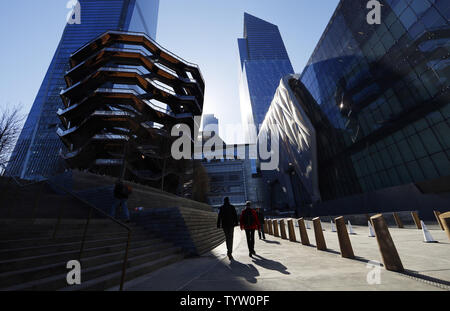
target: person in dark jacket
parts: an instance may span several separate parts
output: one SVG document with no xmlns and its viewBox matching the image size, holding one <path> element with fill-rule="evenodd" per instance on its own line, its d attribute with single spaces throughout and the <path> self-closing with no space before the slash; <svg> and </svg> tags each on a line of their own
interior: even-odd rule
<svg viewBox="0 0 450 311">
<path fill-rule="evenodd" d="M 131 221 L 130 220 L 129 209 L 128 211 L 127 201 L 132 192 L 131 186 L 125 185 L 122 181 L 118 181 L 115 185 L 114 190 L 114 196 L 115 200 L 111 208 L 110 215 L 110 216 L 114 218 L 116 217 L 116 213 L 117 207 L 121 206 L 122 212 L 122 218 L 127 222 Z"/>
<path fill-rule="evenodd" d="M 258 231 L 259 238 L 260 240 L 263 239 L 265 240 L 266 239 L 265 236 L 264 228 L 265 218 L 264 211 L 260 208 L 257 209 L 257 214 L 260 225 L 260 227 Z"/>
<path fill-rule="evenodd" d="M 240 224 L 241 230 L 246 230 L 246 235 L 249 252 L 250 257 L 257 254 L 254 249 L 255 243 L 255 230 L 259 230 L 260 226 L 260 222 L 259 222 L 257 214 L 251 207 L 251 201 L 246 201 L 246 207 L 243 211 L 240 218 Z"/>
<path fill-rule="evenodd" d="M 238 219 L 235 207 L 231 205 L 228 196 L 224 200 L 224 204 L 220 207 L 219 212 L 217 223 L 217 227 L 223 229 L 226 239 L 227 250 L 227 254 L 230 260 L 233 260 L 232 253 L 233 249 L 234 227 L 238 226 Z"/>
</svg>

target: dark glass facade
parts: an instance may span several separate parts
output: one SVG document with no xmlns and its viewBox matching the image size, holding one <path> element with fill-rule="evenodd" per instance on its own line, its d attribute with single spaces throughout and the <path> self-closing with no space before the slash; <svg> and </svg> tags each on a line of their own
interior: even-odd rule
<svg viewBox="0 0 450 311">
<path fill-rule="evenodd" d="M 242 119 L 247 142 L 252 143 L 256 143 L 256 133 L 252 133 L 249 127 L 253 125 L 257 127 L 261 125 L 269 108 L 270 104 L 282 77 L 286 75 L 295 73 L 290 61 L 278 27 L 270 23 L 246 13 L 244 15 L 244 38 L 238 39 L 238 43 L 240 60 L 240 99 Z"/>
<path fill-rule="evenodd" d="M 123 30 L 143 32 L 154 38 L 156 34 L 159 0 L 79 0 L 80 6 L 81 24 L 67 24 L 55 54 L 41 86 L 11 157 L 11 161 L 7 169 L 7 173 L 27 179 L 40 179 L 54 175 L 65 168 L 63 161 L 59 155 L 63 145 L 55 132 L 60 122 L 56 113 L 58 109 L 63 107 L 59 92 L 66 87 L 64 75 L 69 68 L 69 58 L 71 54 L 90 41 L 108 30 Z"/>
<path fill-rule="evenodd" d="M 317 118 L 311 118 L 318 133 L 317 141 L 318 147 L 320 192 L 323 200 L 330 200 L 405 184 L 431 180 L 450 175 L 450 59 L 450 4 L 448 0 L 383 0 L 381 25 L 369 25 L 366 20 L 366 1 L 342 0 L 335 12 L 298 82 L 290 85 L 300 90 L 304 84 L 317 103 L 317 107 L 310 106 Z"/>
</svg>

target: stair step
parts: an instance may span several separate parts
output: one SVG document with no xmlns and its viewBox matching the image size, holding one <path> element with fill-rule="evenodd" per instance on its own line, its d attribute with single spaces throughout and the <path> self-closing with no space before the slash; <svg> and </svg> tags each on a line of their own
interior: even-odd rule
<svg viewBox="0 0 450 311">
<path fill-rule="evenodd" d="M 63 252 L 59 252 L 36 256 L 12 259 L 0 261 L 0 273 L 10 271 L 24 269 L 31 266 L 53 264 L 62 261 L 67 261 L 79 258 L 79 249 L 75 250 Z M 117 252 L 125 249 L 126 243 L 120 243 L 101 247 L 85 248 L 83 252 L 83 258 L 97 256 L 101 254 Z M 130 245 L 131 248 L 138 247 L 147 246 L 160 240 L 154 239 L 139 241 L 132 241 Z"/>
<path fill-rule="evenodd" d="M 11 287 L 17 284 L 24 284 L 50 278 L 50 283 L 54 282 L 51 276 L 60 275 L 66 275 L 68 271 L 66 267 L 67 262 L 63 261 L 54 264 L 42 266 L 11 272 L 0 274 L 0 288 Z M 82 269 L 81 273 L 82 279 L 91 279 L 102 273 L 106 273 L 112 268 L 111 264 L 114 263 L 114 267 L 118 268 L 120 265 L 120 271 L 123 263 L 124 249 L 123 251 L 81 259 L 81 265 Z M 180 248 L 174 247 L 167 243 L 160 243 L 149 246 L 138 248 L 130 249 L 128 263 L 145 260 L 151 261 L 164 255 L 180 251 Z M 44 286 L 45 281 L 42 281 L 41 285 Z"/>
<path fill-rule="evenodd" d="M 150 273 L 156 270 L 181 260 L 185 257 L 183 254 L 173 254 L 175 255 L 166 256 L 162 258 L 127 269 L 125 281 L 129 281 L 142 275 Z M 120 284 L 121 272 L 117 272 L 112 274 L 107 275 L 91 280 L 82 283 L 82 284 L 64 288 L 61 290 L 68 291 L 86 291 L 110 289 Z"/>
<path fill-rule="evenodd" d="M 6 260 L 12 258 L 20 258 L 33 256 L 46 254 L 51 253 L 64 252 L 74 250 L 79 250 L 81 246 L 81 236 L 78 241 L 67 243 L 63 243 L 44 245 L 40 245 L 28 247 L 0 250 L 0 260 Z M 125 243 L 127 240 L 127 236 L 122 237 L 109 239 L 87 240 L 84 247 L 89 248 L 106 246 L 112 244 Z M 132 235 L 132 241 L 139 241 L 151 239 L 150 238 L 147 233 L 146 235 Z"/>
<path fill-rule="evenodd" d="M 40 237 L 52 237 L 55 231 L 54 228 L 50 230 L 36 230 L 6 231 L 0 232 L 0 239 L 14 239 L 21 238 L 29 236 Z M 123 232 L 127 232 L 125 228 L 118 226 L 116 228 L 112 228 L 104 227 L 106 228 L 90 226 L 87 231 L 87 234 L 97 234 L 108 233 Z M 84 233 L 85 228 L 73 229 L 59 228 L 57 231 L 57 235 L 63 236 L 66 235 L 79 235 Z"/>
<path fill-rule="evenodd" d="M 61 243 L 80 242 L 82 239 L 82 235 L 68 235 L 66 236 L 57 236 L 54 240 L 50 237 L 28 238 L 15 239 L 7 240 L 0 241 L 0 249 L 12 249 L 25 247 L 29 246 L 48 245 L 52 245 Z M 97 239 L 103 239 L 124 237 L 128 237 L 128 232 L 124 231 L 125 232 L 97 234 L 93 235 L 86 234 L 86 241 Z M 136 234 L 134 231 L 132 235 Z"/>
<path fill-rule="evenodd" d="M 122 273 L 123 259 L 98 266 L 82 269 L 81 274 L 81 280 L 82 284 L 68 287 L 66 282 L 67 270 L 63 273 L 17 285 L 5 288 L 6 291 L 31 290 L 58 290 L 62 289 L 75 290 L 79 287 L 89 286 L 96 279 L 106 279 L 111 281 L 111 287 L 119 284 Z M 159 260 L 164 252 L 159 251 L 148 255 L 136 256 L 128 259 L 127 277 L 129 278 L 128 273 L 133 272 L 133 268 L 151 263 Z M 171 256 L 183 256 L 176 253 L 179 249 L 174 248 L 164 251 Z M 103 290 L 107 287 L 102 287 L 97 285 L 97 290 Z"/>
</svg>

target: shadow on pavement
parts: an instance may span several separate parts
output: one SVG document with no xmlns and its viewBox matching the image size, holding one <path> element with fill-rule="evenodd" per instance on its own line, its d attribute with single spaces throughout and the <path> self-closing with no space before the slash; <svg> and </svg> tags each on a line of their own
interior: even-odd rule
<svg viewBox="0 0 450 311">
<path fill-rule="evenodd" d="M 280 245 L 281 243 L 277 241 L 262 240 L 259 240 L 268 244 L 276 244 Z"/>
<path fill-rule="evenodd" d="M 273 260 L 267 259 L 263 257 L 258 255 L 254 255 L 253 262 L 257 265 L 263 268 L 270 270 L 274 270 L 278 271 L 283 274 L 289 275 L 290 274 L 287 270 L 287 267 L 282 264 L 279 262 Z"/>
<path fill-rule="evenodd" d="M 258 270 L 251 264 L 244 264 L 235 260 L 232 260 L 229 265 L 230 270 L 232 271 L 233 275 L 245 278 L 249 283 L 253 283 L 253 284 L 257 283 L 257 281 L 256 277 L 260 275 Z"/>
</svg>

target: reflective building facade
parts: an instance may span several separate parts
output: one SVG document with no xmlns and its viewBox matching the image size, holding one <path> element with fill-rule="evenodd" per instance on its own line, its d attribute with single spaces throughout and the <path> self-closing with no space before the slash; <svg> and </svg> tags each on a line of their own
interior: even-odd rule
<svg viewBox="0 0 450 311">
<path fill-rule="evenodd" d="M 449 24 L 450 6 L 446 0 L 383 0 L 381 25 L 371 25 L 367 23 L 365 1 L 342 0 L 336 10 L 300 78 L 289 78 L 289 88 L 302 111 L 306 113 L 316 133 L 318 178 L 321 201 L 313 206 L 312 214 L 321 215 L 386 212 L 404 209 L 424 211 L 430 216 L 432 209 L 448 209 L 449 200 L 441 194 L 450 192 L 450 28 Z M 303 166 L 294 162 L 303 160 L 307 152 L 296 156 L 289 151 L 296 142 L 290 137 L 291 127 L 279 122 L 281 133 L 280 154 L 288 154 L 289 163 L 282 160 L 276 178 L 282 183 L 292 171 L 282 165 L 292 163 L 301 171 Z M 313 180 L 303 180 L 301 186 L 307 189 Z M 295 204 L 299 209 L 302 205 L 302 200 L 296 200 Z"/>
<path fill-rule="evenodd" d="M 256 133 L 251 130 L 251 126 L 256 126 L 256 130 L 261 125 L 268 110 L 281 78 L 294 72 L 279 30 L 277 26 L 249 14 L 244 13 L 244 37 L 238 40 L 240 63 L 239 73 L 240 75 L 240 99 L 242 120 L 244 128 L 246 141 L 249 143 L 256 143 Z"/>
<path fill-rule="evenodd" d="M 84 45 L 108 30 L 122 30 L 144 32 L 154 39 L 156 35 L 159 0 L 79 0 L 80 8 L 80 23 L 67 24 L 52 61 L 43 81 L 12 155 L 10 163 L 6 173 L 28 179 L 41 179 L 55 174 L 65 169 L 64 163 L 60 156 L 60 150 L 64 147 L 56 133 L 59 120 L 56 111 L 63 106 L 60 96 L 60 92 L 66 85 L 64 78 L 66 71 L 70 69 L 69 64 L 70 55 Z"/>
<path fill-rule="evenodd" d="M 450 29 L 449 24 L 450 8 L 448 1 L 432 0 L 409 1 L 403 0 L 387 0 L 382 8 L 381 25 L 369 25 L 364 14 L 356 12 L 366 12 L 363 1 L 342 0 L 300 79 L 310 92 L 335 131 L 337 142 L 320 142 L 323 147 L 319 155 L 322 159 L 321 192 L 323 199 L 332 199 L 407 183 L 424 181 L 450 175 L 450 100 L 449 96 L 450 84 L 449 54 L 450 48 Z"/>
</svg>

